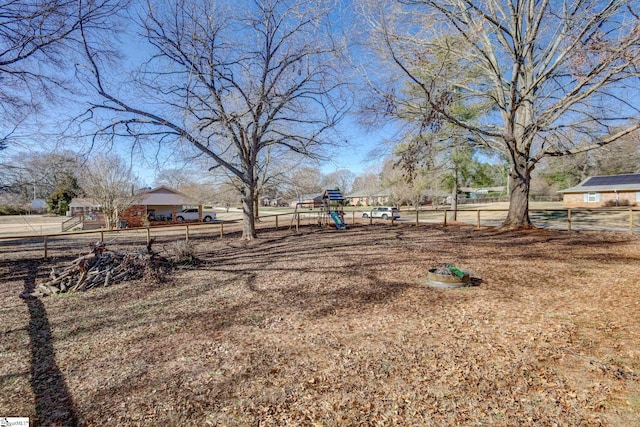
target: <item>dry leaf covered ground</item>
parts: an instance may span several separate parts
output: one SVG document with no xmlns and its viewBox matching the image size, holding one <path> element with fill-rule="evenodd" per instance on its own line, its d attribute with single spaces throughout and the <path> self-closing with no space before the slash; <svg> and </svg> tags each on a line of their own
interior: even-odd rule
<svg viewBox="0 0 640 427">
<path fill-rule="evenodd" d="M 17 295 L 45 278 L 53 265 L 61 266 L 80 253 L 50 260 L 1 261 L 0 416 L 29 416 L 34 424 L 124 425 L 325 426 L 374 425 L 552 426 L 640 426 L 640 239 L 621 234 L 538 231 L 518 233 L 457 227 L 389 225 L 357 226 L 341 233 L 333 229 L 303 228 L 299 234 L 288 231 L 262 232 L 258 240 L 245 244 L 234 238 L 194 241 L 200 265 L 175 270 L 165 283 L 132 282 L 61 296 L 24 300 Z M 426 287 L 427 269 L 447 262 L 473 270 L 481 280 L 480 285 L 456 290 Z"/>
</svg>

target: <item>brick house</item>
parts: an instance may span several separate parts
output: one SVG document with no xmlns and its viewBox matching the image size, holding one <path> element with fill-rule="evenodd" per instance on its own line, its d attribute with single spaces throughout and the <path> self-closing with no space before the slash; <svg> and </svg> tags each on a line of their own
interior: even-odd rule
<svg viewBox="0 0 640 427">
<path fill-rule="evenodd" d="M 388 189 L 381 189 L 383 190 L 365 191 L 356 191 L 344 196 L 345 200 L 347 200 L 351 206 L 376 206 L 385 205 L 390 203 L 391 197 L 391 191 Z"/>
<path fill-rule="evenodd" d="M 181 210 L 183 206 L 194 206 L 199 204 L 187 195 L 164 186 L 160 186 L 153 189 L 145 190 L 137 194 L 136 199 L 131 206 L 119 215 L 120 221 L 125 223 L 127 227 L 138 227 L 147 225 L 149 223 L 153 224 L 170 223 L 175 221 L 177 212 Z M 202 207 L 198 206 L 201 213 Z"/>
<path fill-rule="evenodd" d="M 640 205 L 640 173 L 631 174 L 600 176 L 589 177 L 577 185 L 560 191 L 563 196 L 563 206 L 568 208 L 573 207 L 628 206 Z"/>
</svg>

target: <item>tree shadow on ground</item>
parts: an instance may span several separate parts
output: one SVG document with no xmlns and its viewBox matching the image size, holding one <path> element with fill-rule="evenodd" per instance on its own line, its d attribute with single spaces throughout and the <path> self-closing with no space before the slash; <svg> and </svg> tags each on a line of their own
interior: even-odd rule
<svg viewBox="0 0 640 427">
<path fill-rule="evenodd" d="M 31 386 L 35 396 L 35 402 L 36 418 L 33 425 L 45 425 L 74 426 L 78 424 L 73 400 L 60 370 L 55 359 L 55 351 L 53 347 L 53 337 L 45 306 L 39 298 L 28 298 L 24 300 L 29 312 L 29 324 L 28 328 L 31 352 Z M 24 282 L 24 292 L 31 293 L 35 290 L 37 267 L 33 266 L 25 275 Z"/>
</svg>

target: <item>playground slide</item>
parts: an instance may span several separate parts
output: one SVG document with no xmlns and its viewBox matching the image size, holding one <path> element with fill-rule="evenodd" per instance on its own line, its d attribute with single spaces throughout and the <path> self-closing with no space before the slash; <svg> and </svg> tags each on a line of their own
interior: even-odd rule
<svg viewBox="0 0 640 427">
<path fill-rule="evenodd" d="M 345 230 L 346 226 L 343 221 L 340 215 L 335 211 L 330 211 L 330 215 L 336 225 L 337 229 L 341 230 Z"/>
</svg>

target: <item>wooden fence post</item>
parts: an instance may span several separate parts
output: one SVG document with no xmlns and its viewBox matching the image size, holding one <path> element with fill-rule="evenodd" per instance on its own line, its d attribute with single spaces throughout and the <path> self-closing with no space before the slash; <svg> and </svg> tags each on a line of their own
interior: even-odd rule
<svg viewBox="0 0 640 427">
<path fill-rule="evenodd" d="M 185 228 L 186 228 L 185 237 L 185 238 L 188 243 L 189 239 L 189 225 L 186 225 Z"/>
<path fill-rule="evenodd" d="M 104 243 L 104 231 L 100 230 L 100 242 L 103 243 Z"/>
<path fill-rule="evenodd" d="M 279 215 L 275 215 L 275 228 L 277 231 L 278 227 L 278 219 Z"/>
<path fill-rule="evenodd" d="M 224 224 L 222 221 L 220 224 L 220 238 L 223 238 L 224 236 Z"/>
<path fill-rule="evenodd" d="M 419 208 L 416 208 L 416 227 L 419 226 Z"/>
<path fill-rule="evenodd" d="M 567 212 L 568 230 L 569 234 L 571 233 L 572 227 L 572 222 L 571 209 L 568 209 Z"/>
<path fill-rule="evenodd" d="M 480 212 L 481 212 L 479 208 L 477 211 L 477 228 L 480 229 L 481 227 L 481 217 L 480 219 L 481 215 Z"/>
<path fill-rule="evenodd" d="M 352 211 L 352 225 L 355 225 L 355 211 Z"/>
<path fill-rule="evenodd" d="M 633 235 L 633 209 L 629 209 L 629 234 Z"/>
<path fill-rule="evenodd" d="M 44 238 L 44 258 L 46 259 L 48 256 L 48 236 L 45 235 Z"/>
<path fill-rule="evenodd" d="M 146 234 L 147 244 L 149 244 L 151 240 L 150 232 L 150 228 L 148 225 L 146 229 Z"/>
<path fill-rule="evenodd" d="M 444 210 L 444 215 L 443 226 L 447 226 L 447 209 Z"/>
</svg>

